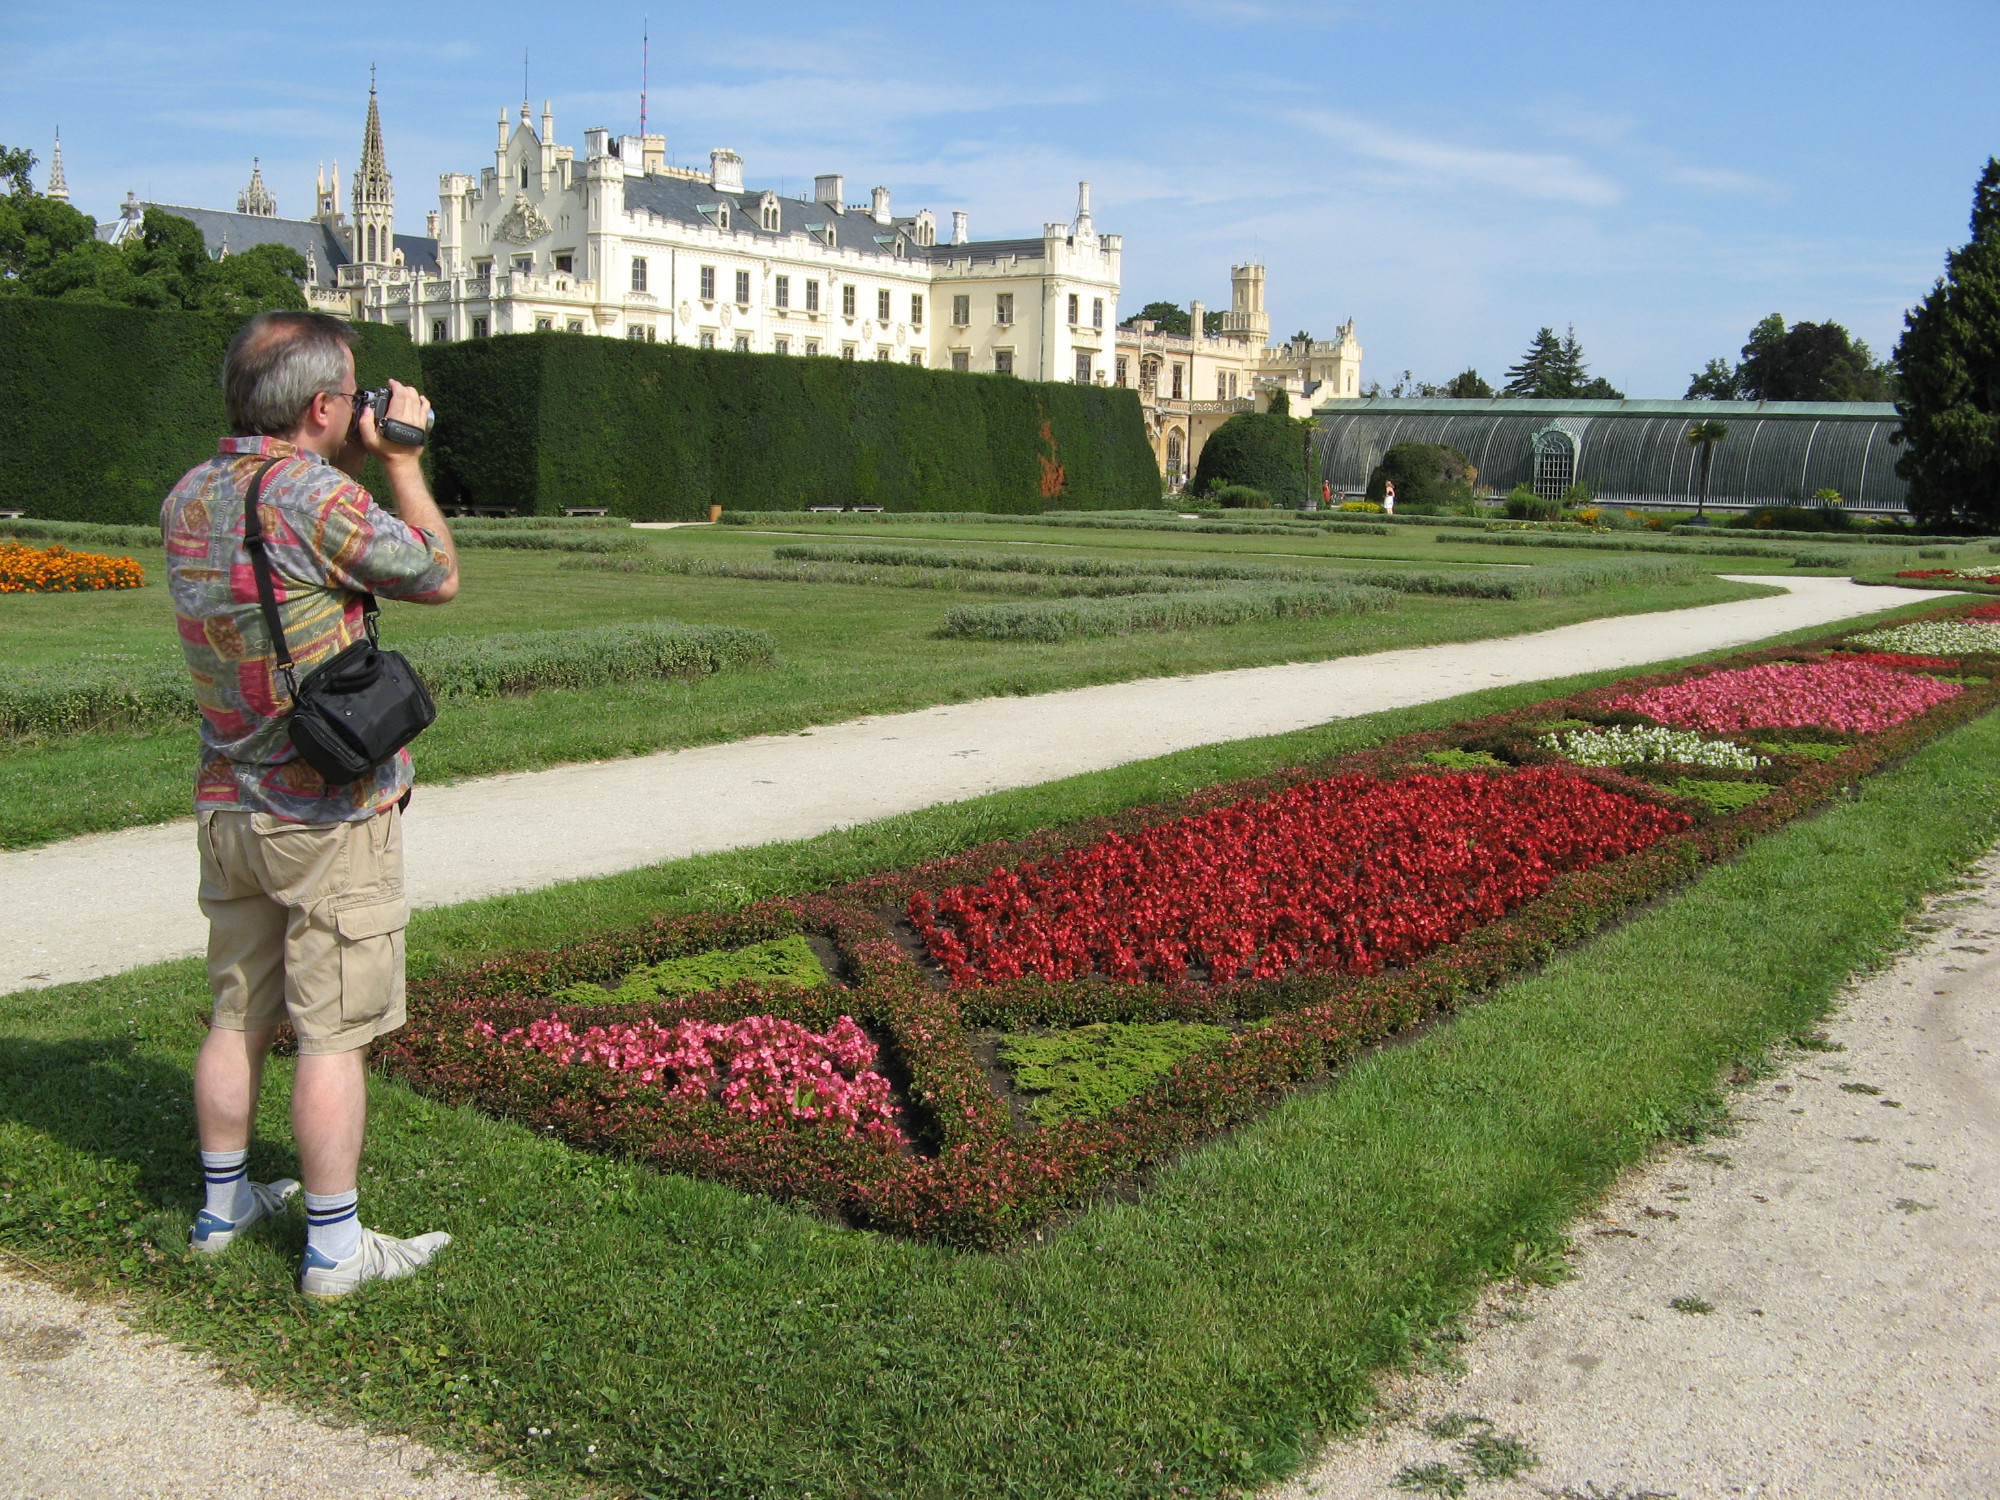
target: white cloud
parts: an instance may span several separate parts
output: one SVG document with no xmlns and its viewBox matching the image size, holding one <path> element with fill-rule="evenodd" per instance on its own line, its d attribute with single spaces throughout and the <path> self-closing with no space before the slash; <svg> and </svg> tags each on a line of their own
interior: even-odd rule
<svg viewBox="0 0 2000 1500">
<path fill-rule="evenodd" d="M 1341 146 L 1358 159 L 1392 169 L 1382 180 L 1405 185 L 1485 189 L 1513 196 L 1600 206 L 1617 203 L 1624 195 L 1619 185 L 1573 156 L 1560 153 L 1495 149 L 1419 137 L 1329 109 L 1291 111 L 1289 120 Z"/>
</svg>

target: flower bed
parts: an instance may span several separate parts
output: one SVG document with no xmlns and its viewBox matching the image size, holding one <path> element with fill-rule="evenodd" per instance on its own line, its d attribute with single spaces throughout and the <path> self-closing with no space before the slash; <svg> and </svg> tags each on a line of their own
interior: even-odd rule
<svg viewBox="0 0 2000 1500">
<path fill-rule="evenodd" d="M 1664 892 L 1867 773 L 2000 702 L 2000 659 L 1959 661 L 1960 682 L 1940 682 L 1916 667 L 1861 660 L 1836 640 L 1628 681 L 1378 747 L 1334 762 L 1204 791 L 1171 808 L 1138 809 L 730 914 L 682 918 L 544 953 L 510 956 L 412 987 L 411 1022 L 384 1047 L 384 1063 L 428 1093 L 488 1109 L 573 1142 L 808 1205 L 847 1223 L 971 1246 L 1000 1245 L 1164 1157 L 1246 1119 L 1374 1041 L 1449 1011 Z M 1732 702 L 1761 736 L 1701 726 L 1765 764 L 1747 768 L 1661 760 L 1613 770 L 1564 762 L 1546 736 L 1676 728 L 1663 715 L 1720 717 Z M 704 992 L 615 998 L 625 977 L 677 960 L 791 936 L 838 954 L 827 984 L 802 990 L 753 973 Z M 1062 1077 L 1083 1107 L 1009 1104 L 994 1059 L 1087 1071 L 1112 1054 L 1126 1080 L 1107 1093 L 1083 1075 Z M 1160 1030 L 1084 1033 L 1099 1023 Z"/>
<path fill-rule="evenodd" d="M 144 569 L 134 559 L 73 551 L 57 543 L 41 549 L 12 541 L 0 541 L 0 593 L 51 592 L 72 592 L 143 587 Z"/>
<path fill-rule="evenodd" d="M 1933 620 L 1914 622 L 1871 632 L 1854 638 L 1856 644 L 1869 649 L 1889 652 L 1946 655 L 1963 655 L 2000 652 L 2000 622 L 1989 616 L 1986 620 L 1968 619 L 1949 621 Z"/>
<path fill-rule="evenodd" d="M 1552 732 L 1542 735 L 1539 744 L 1576 764 L 1588 766 L 1615 766 L 1646 762 L 1663 762 L 1733 769 L 1753 769 L 1766 763 L 1759 755 L 1729 741 L 1711 740 L 1693 732 L 1655 727 L 1617 727 Z"/>
<path fill-rule="evenodd" d="M 1706 676 L 1608 699 L 1607 706 L 1631 711 L 1673 727 L 1726 733 L 1752 729 L 1817 727 L 1852 733 L 1877 733 L 1914 718 L 1963 691 L 1963 687 L 1851 659 L 1834 658 L 1809 662 L 1775 662 Z M 1909 641 L 1894 630 L 1860 638 L 1861 644 L 1893 650 L 1941 649 Z"/>
</svg>

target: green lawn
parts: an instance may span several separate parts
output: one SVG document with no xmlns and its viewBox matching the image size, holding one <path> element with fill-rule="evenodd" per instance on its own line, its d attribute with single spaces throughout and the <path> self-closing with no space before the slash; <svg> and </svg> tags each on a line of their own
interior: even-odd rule
<svg viewBox="0 0 2000 1500">
<path fill-rule="evenodd" d="M 582 626 L 661 618 L 768 629 L 778 641 L 780 666 L 770 671 L 452 703 L 416 749 L 422 779 L 444 780 L 716 742 L 954 701 L 1506 635 L 1618 614 L 1670 609 L 1754 596 L 1758 588 L 1706 576 L 1691 584 L 1630 587 L 1520 602 L 1407 595 L 1393 614 L 1279 621 L 1048 644 L 937 639 L 949 597 L 900 589 L 563 569 L 563 554 L 468 550 L 460 600 L 440 609 L 385 603 L 384 640 Z M 19 848 L 70 835 L 184 816 L 192 777 L 193 732 L 96 733 L 0 750 L 0 847 Z M 1024 546 L 1125 559 L 1215 557 L 1320 562 L 1336 579 L 1345 566 L 1577 564 L 1596 555 L 1433 543 L 1430 534 L 1287 540 L 1282 551 L 1265 538 L 1079 532 L 1025 526 L 913 527 L 939 541 L 992 548 Z M 156 565 L 145 589 L 118 593 L 0 597 L 0 655 L 18 665 L 174 657 L 170 607 Z M 702 528 L 641 534 L 654 549 L 766 560 L 783 535 Z"/>
<path fill-rule="evenodd" d="M 510 1125 L 376 1084 L 365 1206 L 370 1221 L 399 1232 L 445 1227 L 459 1237 L 432 1274 L 329 1308 L 302 1305 L 290 1288 L 302 1229 L 289 1220 L 211 1265 L 180 1257 L 197 1176 L 185 1093 L 205 987 L 196 962 L 0 1000 L 0 1242 L 85 1284 L 126 1296 L 144 1323 L 207 1349 L 241 1378 L 326 1412 L 410 1431 L 566 1490 L 681 1496 L 1048 1497 L 1219 1495 L 1292 1472 L 1324 1434 L 1365 1413 L 1371 1372 L 1436 1343 L 1490 1275 L 1555 1264 L 1566 1223 L 1659 1138 L 1715 1119 L 1722 1073 L 1813 1025 L 1846 975 L 1894 946 L 1902 916 L 2000 833 L 2000 721 L 1974 723 L 1530 978 L 1163 1169 L 1137 1202 L 1100 1204 L 1013 1253 L 979 1256 L 856 1233 L 721 1188 L 584 1156 Z M 1160 797 L 1607 680 L 1603 673 L 1196 751 L 782 846 L 731 853 L 418 916 L 410 932 L 416 970 L 492 947 L 578 938 L 652 913 L 737 904 Z M 252 1166 L 260 1176 L 293 1170 L 277 1063 Z"/>
</svg>

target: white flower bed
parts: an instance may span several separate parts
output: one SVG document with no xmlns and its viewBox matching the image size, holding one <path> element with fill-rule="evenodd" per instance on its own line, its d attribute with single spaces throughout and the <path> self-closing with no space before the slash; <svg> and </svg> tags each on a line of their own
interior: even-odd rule
<svg viewBox="0 0 2000 1500">
<path fill-rule="evenodd" d="M 1769 764 L 1767 760 L 1731 742 L 1707 739 L 1699 733 L 1662 727 L 1610 728 L 1545 734 L 1539 744 L 1583 766 L 1612 766 L 1643 762 L 1667 762 L 1730 769 L 1752 769 Z"/>
<path fill-rule="evenodd" d="M 2000 623 L 1955 621 L 1916 623 L 1882 629 L 1852 638 L 1852 643 L 1873 650 L 1912 655 L 1948 656 L 2000 652 Z"/>
</svg>

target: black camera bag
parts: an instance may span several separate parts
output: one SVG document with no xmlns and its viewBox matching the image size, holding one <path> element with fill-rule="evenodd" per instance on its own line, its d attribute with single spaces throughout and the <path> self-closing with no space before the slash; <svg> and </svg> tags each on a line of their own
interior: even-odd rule
<svg viewBox="0 0 2000 1500">
<path fill-rule="evenodd" d="M 408 744 L 437 719 L 433 698 L 402 654 L 378 647 L 377 602 L 372 594 L 363 594 L 366 638 L 349 646 L 298 680 L 283 632 L 257 504 L 266 476 L 280 460 L 270 460 L 258 470 L 246 497 L 244 540 L 255 573 L 260 602 L 280 674 L 290 697 L 289 738 L 301 757 L 332 785 L 353 783 Z"/>
</svg>

